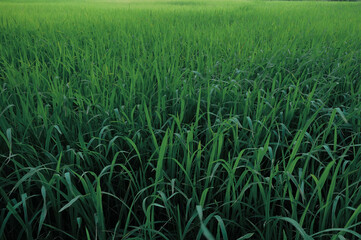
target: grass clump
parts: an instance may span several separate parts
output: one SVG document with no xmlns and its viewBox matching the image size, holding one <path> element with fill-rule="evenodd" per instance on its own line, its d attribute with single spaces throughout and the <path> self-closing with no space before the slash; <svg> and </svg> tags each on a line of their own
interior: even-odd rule
<svg viewBox="0 0 361 240">
<path fill-rule="evenodd" d="M 2 239 L 169 239 L 360 239 L 361 201 L 361 114 L 361 85 L 360 80 L 361 46 L 360 3 L 294 2 L 182 1 L 34 2 L 3 2 L 0 6 L 0 233 Z"/>
</svg>

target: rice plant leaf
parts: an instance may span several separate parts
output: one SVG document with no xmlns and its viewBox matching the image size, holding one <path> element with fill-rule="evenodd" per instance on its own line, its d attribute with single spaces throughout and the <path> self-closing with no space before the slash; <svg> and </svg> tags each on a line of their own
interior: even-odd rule
<svg viewBox="0 0 361 240">
<path fill-rule="evenodd" d="M 73 205 L 79 198 L 83 197 L 83 195 L 79 195 L 77 196 L 71 200 L 59 210 L 59 213 L 65 210 Z"/>
<path fill-rule="evenodd" d="M 255 234 L 253 233 L 249 233 L 245 235 L 237 239 L 238 240 L 242 240 L 249 239 Z"/>
<path fill-rule="evenodd" d="M 302 239 L 309 240 L 313 240 L 313 238 L 305 232 L 305 230 L 300 226 L 298 222 L 297 223 L 294 219 L 287 217 L 272 217 L 272 219 L 280 220 L 288 222 L 294 226 L 297 230 L 299 234 L 304 238 Z"/>
</svg>

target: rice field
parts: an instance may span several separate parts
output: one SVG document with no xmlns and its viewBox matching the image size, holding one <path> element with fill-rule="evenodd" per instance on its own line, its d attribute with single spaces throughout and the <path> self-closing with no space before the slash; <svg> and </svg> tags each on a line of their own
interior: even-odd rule
<svg viewBox="0 0 361 240">
<path fill-rule="evenodd" d="M 0 8 L 0 240 L 21 239 L 224 239 L 307 239 L 361 239 L 361 2 L 310 2 L 171 0 L 47 1 L 24 0 L 7 1 L 1 0 Z"/>
</svg>

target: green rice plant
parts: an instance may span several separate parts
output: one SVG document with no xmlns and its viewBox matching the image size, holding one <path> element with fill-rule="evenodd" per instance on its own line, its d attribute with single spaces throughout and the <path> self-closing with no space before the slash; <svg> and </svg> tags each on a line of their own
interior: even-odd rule
<svg viewBox="0 0 361 240">
<path fill-rule="evenodd" d="M 361 46 L 360 3 L 308 2 L 171 0 L 53 1 L 0 0 L 0 239 L 310 239 L 360 239 L 361 185 L 361 84 L 359 80 L 361 71 Z"/>
</svg>

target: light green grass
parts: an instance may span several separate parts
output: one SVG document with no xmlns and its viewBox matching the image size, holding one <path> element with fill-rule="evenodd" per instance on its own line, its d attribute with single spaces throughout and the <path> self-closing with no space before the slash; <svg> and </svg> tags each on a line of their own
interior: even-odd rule
<svg viewBox="0 0 361 240">
<path fill-rule="evenodd" d="M 361 170 L 361 3 L 214 1 L 111 1 L 106 2 L 72 1 L 0 2 L 0 239 L 96 239 L 361 239 Z"/>
</svg>

